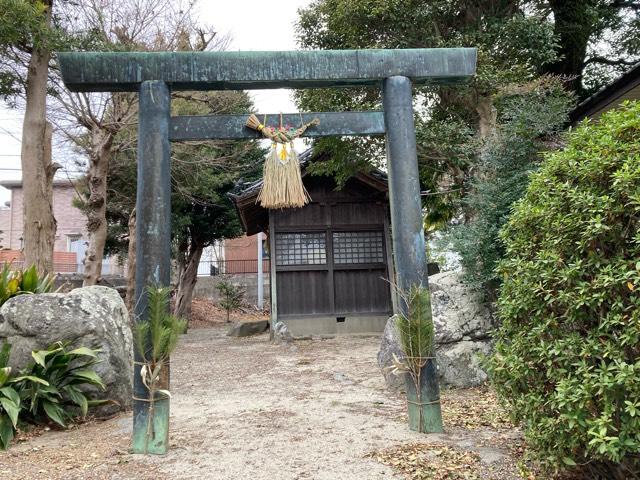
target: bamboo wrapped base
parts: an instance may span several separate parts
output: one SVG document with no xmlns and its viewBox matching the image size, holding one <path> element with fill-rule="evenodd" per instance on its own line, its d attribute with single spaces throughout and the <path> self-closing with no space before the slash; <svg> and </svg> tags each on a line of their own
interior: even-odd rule
<svg viewBox="0 0 640 480">
<path fill-rule="evenodd" d="M 149 417 L 151 410 L 147 408 L 142 409 L 134 419 L 132 442 L 133 453 L 140 454 L 151 454 L 162 455 L 167 453 L 169 446 L 169 423 L 170 399 L 166 397 L 153 401 L 153 407 L 152 418 Z M 144 402 L 148 408 L 149 402 Z"/>
<path fill-rule="evenodd" d="M 442 433 L 443 431 L 441 408 L 439 396 L 439 390 L 437 382 L 437 373 L 435 359 L 428 359 L 421 370 L 420 377 L 420 388 L 416 390 L 416 385 L 411 375 L 407 373 L 405 378 L 407 395 L 407 404 L 410 429 L 421 433 Z"/>
</svg>

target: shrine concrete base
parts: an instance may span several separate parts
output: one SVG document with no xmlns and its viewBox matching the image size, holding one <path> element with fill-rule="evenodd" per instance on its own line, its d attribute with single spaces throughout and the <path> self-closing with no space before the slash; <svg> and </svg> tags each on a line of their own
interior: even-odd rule
<svg viewBox="0 0 640 480">
<path fill-rule="evenodd" d="M 330 317 L 316 316 L 280 318 L 278 320 L 286 324 L 291 334 L 295 338 L 322 335 L 366 334 L 378 334 L 383 333 L 387 320 L 391 314 L 385 314 L 376 315 L 361 315 Z"/>
</svg>

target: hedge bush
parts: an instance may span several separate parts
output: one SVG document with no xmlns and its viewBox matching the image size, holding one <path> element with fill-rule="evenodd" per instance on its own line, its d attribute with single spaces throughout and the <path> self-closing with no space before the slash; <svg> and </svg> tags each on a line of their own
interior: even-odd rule
<svg viewBox="0 0 640 480">
<path fill-rule="evenodd" d="M 546 154 L 542 168 L 534 175 L 523 199 L 517 202 L 509 221 L 500 234 L 506 248 L 506 258 L 498 265 L 504 281 L 498 303 L 498 314 L 503 323 L 496 333 L 495 353 L 488 361 L 489 372 L 500 398 L 508 407 L 514 420 L 522 425 L 531 455 L 547 468 L 558 469 L 579 466 L 584 474 L 600 478 L 640 478 L 640 103 L 626 103 L 620 109 L 605 113 L 598 122 L 586 122 L 568 134 L 566 149 Z"/>
</svg>

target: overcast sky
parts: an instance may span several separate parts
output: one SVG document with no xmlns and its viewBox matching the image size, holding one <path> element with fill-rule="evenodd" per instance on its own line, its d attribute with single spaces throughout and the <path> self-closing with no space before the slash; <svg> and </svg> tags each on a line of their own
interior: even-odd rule
<svg viewBox="0 0 640 480">
<path fill-rule="evenodd" d="M 291 50 L 296 49 L 294 27 L 298 9 L 310 3 L 310 0 L 289 0 L 278 2 L 276 8 L 263 0 L 242 0 L 236 1 L 200 0 L 201 19 L 204 23 L 212 25 L 222 34 L 230 37 L 229 50 Z M 10 109 L 0 101 L 0 179 L 20 179 L 20 145 L 22 121 L 22 112 L 18 109 Z M 259 90 L 251 92 L 258 110 L 265 113 L 296 112 L 288 90 Z M 53 152 L 54 161 L 61 163 L 60 159 L 74 155 L 59 142 L 54 141 Z M 0 186 L 0 206 L 9 199 L 8 191 Z M 72 171 L 70 175 L 78 175 Z"/>
</svg>

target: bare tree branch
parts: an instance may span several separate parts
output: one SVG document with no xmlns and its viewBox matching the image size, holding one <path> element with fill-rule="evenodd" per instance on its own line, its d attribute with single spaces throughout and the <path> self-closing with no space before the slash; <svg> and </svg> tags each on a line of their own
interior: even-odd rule
<svg viewBox="0 0 640 480">
<path fill-rule="evenodd" d="M 640 2 L 621 0 L 615 0 L 608 6 L 616 8 L 630 8 L 636 10 L 640 10 Z"/>
<path fill-rule="evenodd" d="M 585 65 L 594 63 L 607 65 L 614 66 L 619 66 L 623 65 L 630 66 L 636 65 L 639 61 L 638 59 L 632 60 L 628 60 L 620 58 L 616 59 L 611 59 L 604 57 L 599 56 L 595 56 L 589 58 L 585 60 Z"/>
</svg>

